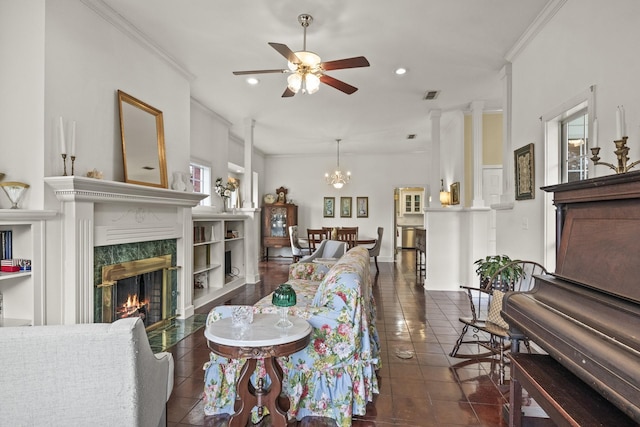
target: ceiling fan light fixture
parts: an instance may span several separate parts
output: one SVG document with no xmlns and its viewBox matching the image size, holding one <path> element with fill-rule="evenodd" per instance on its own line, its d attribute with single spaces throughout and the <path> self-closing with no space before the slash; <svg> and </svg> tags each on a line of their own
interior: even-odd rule
<svg viewBox="0 0 640 427">
<path fill-rule="evenodd" d="M 293 73 L 287 77 L 287 85 L 289 89 L 295 93 L 297 93 L 300 89 L 302 85 L 302 77 L 303 76 L 298 73 Z"/>
<path fill-rule="evenodd" d="M 307 73 L 303 78 L 303 88 L 302 86 L 303 93 L 312 94 L 318 91 L 320 87 L 320 81 L 319 77 L 311 73 Z"/>
<path fill-rule="evenodd" d="M 321 61 L 320 57 L 316 54 L 312 52 L 308 51 L 298 51 L 294 52 L 295 56 L 299 59 L 300 63 L 298 64 L 288 61 L 288 68 L 292 71 L 297 71 L 299 66 L 307 67 L 310 69 L 315 69 L 320 67 Z"/>
</svg>

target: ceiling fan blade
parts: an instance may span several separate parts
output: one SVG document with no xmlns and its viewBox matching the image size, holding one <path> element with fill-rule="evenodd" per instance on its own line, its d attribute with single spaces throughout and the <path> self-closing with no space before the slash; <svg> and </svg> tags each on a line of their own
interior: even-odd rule
<svg viewBox="0 0 640 427">
<path fill-rule="evenodd" d="M 243 75 L 256 74 L 277 73 L 286 73 L 291 72 L 287 69 L 272 69 L 268 70 L 261 70 L 239 71 L 234 71 L 233 74 L 236 75 Z"/>
<path fill-rule="evenodd" d="M 284 92 L 283 91 L 282 97 L 291 97 L 295 95 L 295 91 L 294 93 L 288 86 Z"/>
<path fill-rule="evenodd" d="M 321 63 L 321 67 L 326 71 L 340 69 L 353 68 L 362 67 L 366 67 L 371 66 L 367 59 L 363 56 L 358 57 L 348 58 L 344 59 L 325 62 Z"/>
<path fill-rule="evenodd" d="M 272 47 L 288 60 L 290 62 L 296 64 L 300 62 L 299 58 L 298 58 L 292 50 L 287 46 L 283 44 L 270 42 L 268 44 Z"/>
<path fill-rule="evenodd" d="M 320 75 L 320 81 L 341 91 L 347 94 L 352 94 L 359 89 L 357 88 L 337 79 L 327 75 Z"/>
</svg>

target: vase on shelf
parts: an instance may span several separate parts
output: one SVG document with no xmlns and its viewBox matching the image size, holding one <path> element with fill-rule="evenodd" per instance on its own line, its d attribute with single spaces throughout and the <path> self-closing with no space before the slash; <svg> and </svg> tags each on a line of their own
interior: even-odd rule
<svg viewBox="0 0 640 427">
<path fill-rule="evenodd" d="M 187 187 L 183 179 L 183 175 L 182 172 L 173 172 L 172 177 L 172 182 L 171 187 L 173 190 L 180 191 L 185 191 Z"/>
</svg>

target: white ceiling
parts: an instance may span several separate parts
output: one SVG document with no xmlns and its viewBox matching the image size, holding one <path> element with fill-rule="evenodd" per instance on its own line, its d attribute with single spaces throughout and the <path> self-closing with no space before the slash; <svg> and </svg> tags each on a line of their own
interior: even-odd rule
<svg viewBox="0 0 640 427">
<path fill-rule="evenodd" d="M 499 108 L 502 94 L 499 72 L 505 63 L 505 55 L 545 6 L 548 0 L 348 0 L 187 0 L 103 0 L 195 77 L 191 83 L 193 97 L 232 123 L 231 133 L 243 138 L 246 118 L 255 119 L 254 146 L 267 155 L 335 152 L 335 139 L 341 138 L 340 153 L 379 153 L 423 151 L 430 138 L 429 111 L 433 109 L 449 110 L 466 109 L 470 101 L 482 100 L 491 108 Z M 286 74 L 261 74 L 259 86 L 248 86 L 245 76 L 233 76 L 232 71 L 286 68 L 286 60 L 266 43 L 273 42 L 285 44 L 294 51 L 302 50 L 303 30 L 296 18 L 302 13 L 312 14 L 314 20 L 307 30 L 307 49 L 316 53 L 325 61 L 361 56 L 369 60 L 371 67 L 330 71 L 326 73 L 360 89 L 350 96 L 324 84 L 316 94 L 281 98 L 286 86 Z M 427 90 L 441 91 L 436 100 L 422 100 Z M 396 76 L 393 70 L 400 66 L 407 68 L 408 74 Z M 415 139 L 407 140 L 407 134 L 417 134 Z"/>
</svg>

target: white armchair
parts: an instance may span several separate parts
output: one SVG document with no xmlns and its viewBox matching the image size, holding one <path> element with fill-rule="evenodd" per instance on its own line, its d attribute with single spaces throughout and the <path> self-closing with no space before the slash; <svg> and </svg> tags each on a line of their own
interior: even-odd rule
<svg viewBox="0 0 640 427">
<path fill-rule="evenodd" d="M 334 240 L 323 240 L 315 251 L 310 255 L 302 258 L 299 262 L 311 262 L 315 259 L 322 258 L 335 258 L 337 259 L 341 257 L 346 253 L 347 249 L 347 242 Z"/>
<path fill-rule="evenodd" d="M 166 425 L 166 404 L 173 387 L 173 356 L 169 353 L 152 353 L 142 320 L 128 317 L 109 324 L 88 324 L 0 328 L 0 426 L 34 426 L 38 425 L 57 426 L 83 425 L 112 426 L 117 425 L 151 427 Z"/>
</svg>

